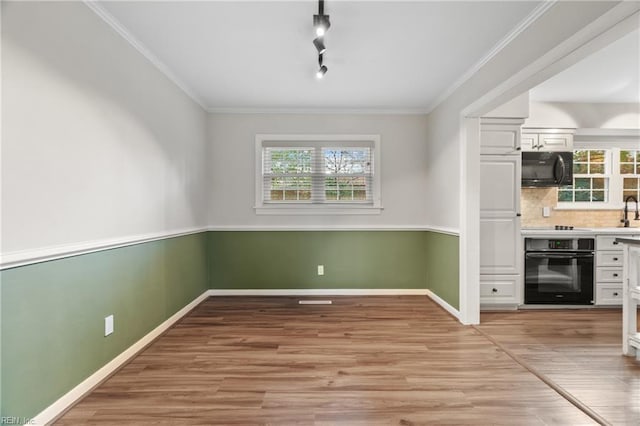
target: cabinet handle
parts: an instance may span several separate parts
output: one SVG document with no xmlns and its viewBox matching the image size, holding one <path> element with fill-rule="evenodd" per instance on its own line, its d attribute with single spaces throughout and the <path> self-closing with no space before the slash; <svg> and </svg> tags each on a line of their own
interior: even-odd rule
<svg viewBox="0 0 640 426">
<path fill-rule="evenodd" d="M 613 296 L 617 296 L 620 294 L 618 292 L 614 292 L 613 295 Z"/>
<path fill-rule="evenodd" d="M 613 277 L 618 277 L 618 275 L 619 274 L 615 273 L 614 272 Z"/>
<path fill-rule="evenodd" d="M 619 259 L 616 257 L 613 258 L 614 261 L 618 261 Z"/>
<path fill-rule="evenodd" d="M 499 291 L 495 288 L 493 288 L 492 291 L 492 293 L 496 293 Z"/>
<path fill-rule="evenodd" d="M 516 146 L 516 151 L 520 151 L 521 149 L 521 148 L 519 145 L 517 148 Z"/>
<path fill-rule="evenodd" d="M 516 213 L 516 217 L 521 217 L 522 216 L 521 213 Z"/>
<path fill-rule="evenodd" d="M 616 241 L 615 242 L 614 240 L 613 245 L 617 245 L 620 243 Z"/>
</svg>

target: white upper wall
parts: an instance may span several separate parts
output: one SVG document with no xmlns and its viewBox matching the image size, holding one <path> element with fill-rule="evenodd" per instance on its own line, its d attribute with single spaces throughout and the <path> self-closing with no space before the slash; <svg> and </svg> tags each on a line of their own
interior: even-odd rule
<svg viewBox="0 0 640 426">
<path fill-rule="evenodd" d="M 82 2 L 2 2 L 2 254 L 41 248 L 174 231 L 206 225 L 205 177 L 206 163 L 206 113 L 87 7 Z"/>
<path fill-rule="evenodd" d="M 424 115 L 367 115 L 345 114 L 210 114 L 209 121 L 210 155 L 209 159 L 210 175 L 206 193 L 209 200 L 209 223 L 214 226 L 225 227 L 269 227 L 284 226 L 305 227 L 309 226 L 398 227 L 424 226 L 429 206 L 424 196 L 428 185 L 425 158 L 427 154 L 426 139 L 426 121 Z M 379 134 L 381 138 L 381 198 L 384 209 L 380 215 L 305 215 L 287 216 L 257 215 L 254 210 L 255 198 L 255 134 Z"/>
<path fill-rule="evenodd" d="M 558 102 L 531 102 L 530 104 L 530 116 L 524 123 L 523 127 L 547 127 L 570 128 L 592 128 L 615 129 L 640 129 L 640 104 L 636 103 L 580 103 Z"/>
</svg>

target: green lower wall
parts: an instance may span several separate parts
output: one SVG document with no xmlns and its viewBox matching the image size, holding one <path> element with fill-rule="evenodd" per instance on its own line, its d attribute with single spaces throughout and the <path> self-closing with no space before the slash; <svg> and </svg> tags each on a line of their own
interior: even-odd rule
<svg viewBox="0 0 640 426">
<path fill-rule="evenodd" d="M 222 232 L 214 231 L 131 246 L 0 271 L 1 401 L 0 416 L 33 417 L 209 288 L 218 289 L 290 289 L 294 288 L 429 289 L 458 309 L 458 237 L 426 231 L 308 231 Z M 104 338 L 104 317 L 114 313 L 115 333 Z M 317 276 L 317 264 L 325 265 L 325 276 Z"/>
<path fill-rule="evenodd" d="M 1 416 L 33 417 L 205 291 L 208 287 L 207 266 L 207 234 L 201 233 L 10 269 L 0 272 L 2 325 L 2 409 Z M 115 333 L 104 338 L 104 317 L 114 313 Z"/>
<path fill-rule="evenodd" d="M 459 237 L 435 232 L 428 232 L 426 236 L 426 242 L 424 259 L 427 271 L 427 287 L 434 293 L 455 308 L 459 310 Z"/>
<path fill-rule="evenodd" d="M 427 231 L 210 231 L 210 271 L 211 287 L 215 289 L 287 289 L 298 288 L 407 289 L 429 288 L 453 306 L 458 308 L 458 237 Z M 317 267 L 320 263 L 325 267 L 325 276 L 317 276 Z"/>
</svg>

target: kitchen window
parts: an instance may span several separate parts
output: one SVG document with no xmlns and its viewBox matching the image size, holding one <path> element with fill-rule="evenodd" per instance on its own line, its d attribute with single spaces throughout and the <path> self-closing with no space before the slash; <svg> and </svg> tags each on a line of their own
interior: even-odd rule
<svg viewBox="0 0 640 426">
<path fill-rule="evenodd" d="M 611 165 L 610 160 L 611 155 L 608 150 L 590 149 L 573 150 L 573 185 L 560 187 L 558 193 L 558 202 L 586 203 L 607 203 L 609 199 L 609 186 Z"/>
<path fill-rule="evenodd" d="M 379 158 L 380 140 L 378 135 L 256 135 L 256 213 L 264 214 L 375 214 L 380 212 Z"/>
<path fill-rule="evenodd" d="M 623 202 L 629 196 L 633 196 L 637 199 L 640 199 L 640 150 L 620 150 L 620 166 L 619 170 L 623 181 L 623 194 L 621 201 Z"/>
<path fill-rule="evenodd" d="M 630 195 L 640 198 L 640 150 L 626 147 L 605 147 L 592 144 L 588 146 L 583 145 L 584 149 L 574 149 L 573 154 L 573 170 L 574 174 L 573 185 L 560 187 L 558 191 L 558 209 L 621 209 L 625 198 Z"/>
</svg>

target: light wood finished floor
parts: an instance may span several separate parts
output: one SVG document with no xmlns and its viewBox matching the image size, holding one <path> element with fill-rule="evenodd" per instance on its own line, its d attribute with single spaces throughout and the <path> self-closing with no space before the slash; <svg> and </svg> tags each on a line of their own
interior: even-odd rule
<svg viewBox="0 0 640 426">
<path fill-rule="evenodd" d="M 475 328 L 461 325 L 425 296 L 385 297 L 332 297 L 334 305 L 297 305 L 298 298 L 278 297 L 218 297 L 208 299 L 128 364 L 68 412 L 58 423 L 62 425 L 83 424 L 262 424 L 373 425 L 377 424 L 570 425 L 595 424 L 592 420 L 515 361 Z M 511 317 L 485 316 L 486 329 L 510 344 L 516 340 Z M 575 370 L 566 353 L 556 356 L 563 365 L 555 367 L 560 375 L 574 370 L 577 383 L 583 381 L 585 391 L 606 395 L 607 389 L 592 387 L 587 375 Z M 580 327 L 578 333 L 613 340 L 613 332 L 594 327 Z M 619 358 L 602 376 L 635 368 Z M 585 346 L 583 355 L 600 364 L 601 346 L 592 351 Z M 549 335 L 561 329 L 553 319 L 543 314 L 540 324 L 547 320 Z M 627 377 L 630 386 L 637 382 L 637 369 Z M 499 321 L 507 321 L 502 333 Z M 548 356 L 534 350 L 532 356 Z"/>
<path fill-rule="evenodd" d="M 480 328 L 511 352 L 585 404 L 611 424 L 640 426 L 640 364 L 633 358 L 622 356 L 621 330 L 622 318 L 621 310 L 594 310 L 526 311 L 482 313 Z"/>
</svg>

